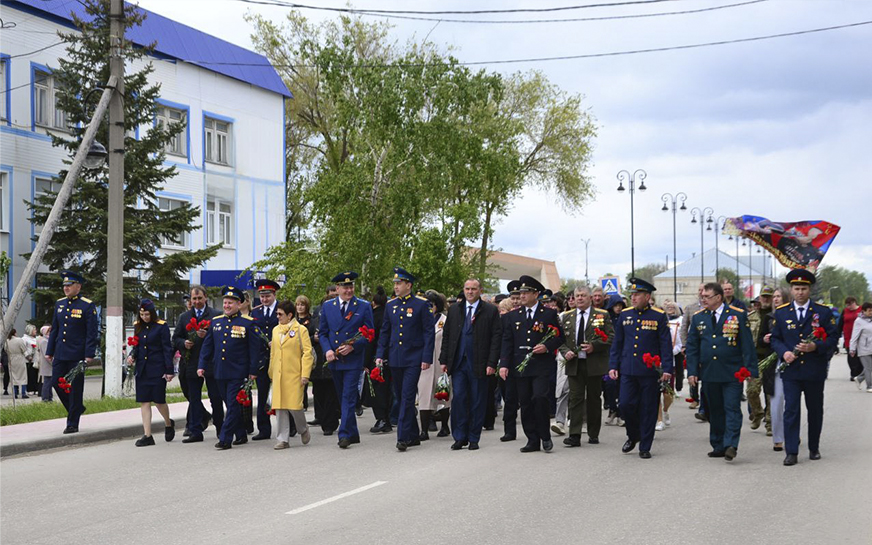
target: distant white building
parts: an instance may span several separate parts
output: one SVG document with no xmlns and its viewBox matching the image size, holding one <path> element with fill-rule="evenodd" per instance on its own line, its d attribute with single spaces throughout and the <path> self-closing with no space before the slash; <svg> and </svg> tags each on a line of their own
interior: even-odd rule
<svg viewBox="0 0 872 545">
<path fill-rule="evenodd" d="M 268 247 L 284 241 L 285 206 L 284 101 L 292 95 L 265 57 L 146 10 L 147 16 L 142 26 L 131 29 L 127 37 L 136 44 L 156 43 L 154 55 L 143 60 L 155 66 L 152 83 L 161 83 L 160 107 L 155 122 L 184 121 L 187 129 L 167 147 L 166 162 L 177 167 L 178 173 L 157 196 L 159 207 L 173 208 L 186 201 L 201 208 L 198 229 L 175 240 L 166 240 L 160 253 L 166 254 L 183 249 L 198 249 L 220 242 L 224 248 L 200 270 L 189 272 L 189 282 L 219 285 L 228 282 L 262 256 Z M 0 139 L 0 246 L 12 259 L 12 268 L 0 295 L 7 302 L 27 262 L 20 255 L 32 250 L 34 232 L 25 203 L 44 191 L 60 187 L 52 178 L 64 167 L 65 150 L 51 147 L 49 134 L 67 130 L 64 115 L 55 108 L 52 72 L 65 50 L 55 31 L 72 31 L 70 10 L 83 17 L 83 7 L 78 2 L 65 0 L 2 0 L 2 20 L 17 26 L 4 30 L 0 47 Z M 15 326 L 21 329 L 33 310 L 27 302 Z M 141 64 L 127 67 L 128 73 L 142 68 Z"/>
<path fill-rule="evenodd" d="M 700 283 L 716 281 L 715 274 L 717 269 L 727 269 L 738 273 L 740 285 L 734 287 L 737 292 L 742 294 L 746 299 L 756 297 L 764 284 L 774 285 L 772 280 L 773 272 L 771 255 L 765 254 L 739 255 L 738 260 L 735 255 L 731 255 L 711 249 L 686 261 L 655 276 L 654 281 L 658 304 L 673 299 L 674 290 L 677 284 L 677 302 L 682 306 L 697 300 L 697 290 Z"/>
</svg>

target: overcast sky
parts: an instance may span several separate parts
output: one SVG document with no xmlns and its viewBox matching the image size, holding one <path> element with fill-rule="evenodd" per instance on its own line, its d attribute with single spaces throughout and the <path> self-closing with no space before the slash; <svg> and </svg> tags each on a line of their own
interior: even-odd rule
<svg viewBox="0 0 872 545">
<path fill-rule="evenodd" d="M 686 192 L 688 207 L 713 207 L 717 216 L 758 215 L 778 221 L 827 220 L 843 227 L 822 263 L 860 270 L 872 281 L 872 25 L 785 38 L 694 49 L 602 58 L 490 66 L 503 73 L 538 69 L 567 91 L 580 94 L 599 127 L 590 174 L 597 189 L 597 198 L 578 215 L 563 214 L 554 196 L 528 191 L 496 228 L 495 245 L 505 251 L 555 261 L 561 277 L 584 277 L 584 238 L 589 238 L 590 277 L 612 272 L 624 276 L 630 269 L 629 194 L 616 192 L 618 171 L 646 169 L 648 191 L 635 194 L 635 230 L 636 266 L 663 261 L 672 253 L 672 214 L 660 211 L 663 192 Z M 872 2 L 861 0 L 769 0 L 750 5 L 701 13 L 621 20 L 538 24 L 480 25 L 391 20 L 398 40 L 427 35 L 436 43 L 451 44 L 461 62 L 614 52 L 730 40 L 872 21 Z M 250 28 L 241 16 L 250 9 L 280 22 L 288 8 L 260 6 L 233 0 L 140 0 L 140 6 L 251 49 Z M 563 6 L 612 2 L 617 0 L 429 1 L 357 0 L 353 7 L 374 9 L 457 10 Z M 504 19 L 594 17 L 689 10 L 738 3 L 744 0 L 678 0 L 643 6 L 609 7 L 547 13 L 491 16 Z M 700 250 L 699 230 L 686 211 L 678 217 L 678 261 L 684 261 Z M 305 9 L 313 21 L 337 15 Z M 312 5 L 344 7 L 346 3 L 309 1 Z M 714 247 L 713 233 L 705 233 L 705 249 Z M 736 248 L 723 236 L 720 249 Z"/>
</svg>

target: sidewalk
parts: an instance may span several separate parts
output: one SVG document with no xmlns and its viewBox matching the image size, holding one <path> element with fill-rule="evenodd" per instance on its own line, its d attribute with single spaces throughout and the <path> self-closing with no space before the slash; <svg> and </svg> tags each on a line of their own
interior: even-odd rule
<svg viewBox="0 0 872 545">
<path fill-rule="evenodd" d="M 81 417 L 78 433 L 65 435 L 61 433 L 67 424 L 64 418 L 0 427 L 0 458 L 41 451 L 60 447 L 86 444 L 104 441 L 134 438 L 142 435 L 141 410 L 138 408 L 107 412 L 90 415 L 86 413 Z M 181 441 L 186 422 L 187 402 L 169 404 L 171 418 L 175 421 L 176 439 Z M 153 435 L 162 435 L 164 424 L 157 410 L 153 407 Z M 211 413 L 211 406 L 207 399 L 203 399 L 204 405 Z"/>
</svg>

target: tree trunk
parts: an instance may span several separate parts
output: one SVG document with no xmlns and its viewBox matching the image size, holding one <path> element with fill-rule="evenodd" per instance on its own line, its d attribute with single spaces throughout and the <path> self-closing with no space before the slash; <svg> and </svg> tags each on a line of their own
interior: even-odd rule
<svg viewBox="0 0 872 545">
<path fill-rule="evenodd" d="M 491 229 L 491 224 L 495 207 L 495 204 L 486 203 L 485 220 L 483 227 L 482 241 L 480 251 L 479 278 L 484 278 L 486 273 L 486 268 L 488 252 L 488 247 Z"/>
</svg>

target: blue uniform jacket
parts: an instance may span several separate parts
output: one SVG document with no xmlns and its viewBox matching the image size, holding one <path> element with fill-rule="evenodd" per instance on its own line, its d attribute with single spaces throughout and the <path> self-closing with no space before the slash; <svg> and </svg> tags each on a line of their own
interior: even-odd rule
<svg viewBox="0 0 872 545">
<path fill-rule="evenodd" d="M 170 337 L 169 327 L 164 320 L 159 320 L 155 323 L 137 323 L 141 329 L 137 335 L 139 344 L 133 347 L 131 354 L 135 361 L 135 377 L 140 378 L 148 378 L 152 379 L 174 374 L 173 356 L 174 352 Z"/>
<path fill-rule="evenodd" d="M 523 306 L 507 313 L 503 317 L 502 341 L 500 363 L 500 368 L 508 368 L 511 376 L 529 377 L 550 375 L 555 371 L 556 367 L 555 353 L 564 341 L 557 311 L 546 307 L 540 302 L 533 316 L 533 322 L 528 325 L 526 315 L 527 309 Z M 557 328 L 560 333 L 548 340 L 544 343 L 547 349 L 546 353 L 533 355 L 523 373 L 517 373 L 517 367 L 530 352 L 535 345 L 539 344 L 548 331 L 549 325 Z"/>
<path fill-rule="evenodd" d="M 96 308 L 92 301 L 83 297 L 75 296 L 71 298 L 66 297 L 59 299 L 56 303 L 52 320 L 52 326 L 46 351 L 46 356 L 52 356 L 58 360 L 75 361 L 95 357 L 98 344 L 98 322 Z"/>
<path fill-rule="evenodd" d="M 356 296 L 349 300 L 345 316 L 341 316 L 341 303 L 338 297 L 324 303 L 321 307 L 319 325 L 319 343 L 325 355 L 330 350 L 336 351 L 344 343 L 358 334 L 358 330 L 363 326 L 374 329 L 372 308 L 369 302 Z M 354 350 L 348 355 L 340 357 L 329 364 L 329 368 L 343 371 L 363 369 L 368 341 L 361 336 L 352 345 Z"/>
<path fill-rule="evenodd" d="M 798 323 L 796 309 L 791 302 L 777 308 L 773 313 L 774 324 L 772 329 L 771 343 L 775 352 L 783 359 L 784 353 L 791 351 L 797 356 L 796 360 L 783 371 L 781 376 L 785 380 L 826 380 L 829 357 L 838 342 L 839 335 L 837 331 L 836 320 L 830 308 L 811 302 L 802 323 Z M 795 346 L 812 335 L 812 330 L 817 327 L 823 327 L 828 335 L 825 341 L 814 341 L 818 349 L 809 353 L 796 351 Z"/>
<path fill-rule="evenodd" d="M 262 356 L 264 343 L 260 337 L 259 328 L 251 317 L 237 313 L 232 316 L 221 315 L 212 319 L 211 325 L 208 330 L 201 349 L 198 369 L 206 369 L 208 361 L 212 361 L 214 365 L 214 376 L 216 380 L 244 379 L 251 375 L 256 375 Z"/>
<path fill-rule="evenodd" d="M 260 330 L 265 334 L 267 339 L 272 339 L 272 335 L 273 329 L 279 324 L 278 319 L 275 315 L 275 311 L 272 311 L 268 319 L 264 315 L 264 309 L 262 306 L 255 309 L 251 312 L 251 316 L 254 320 Z M 264 348 L 262 360 L 259 365 L 259 369 L 264 370 L 269 366 L 269 350 L 270 346 L 267 342 Z"/>
<path fill-rule="evenodd" d="M 712 328 L 712 313 L 704 308 L 692 316 L 688 330 L 686 351 L 688 376 L 698 376 L 702 381 L 721 382 L 729 382 L 737 380 L 734 374 L 743 366 L 749 370 L 754 378 L 758 376 L 756 350 L 747 315 L 743 310 L 734 306 L 724 306 L 716 328 Z"/>
<path fill-rule="evenodd" d="M 610 354 L 610 369 L 618 370 L 620 374 L 632 376 L 658 376 L 658 372 L 652 368 L 648 368 L 643 361 L 643 356 L 647 353 L 653 356 L 660 356 L 662 370 L 666 373 L 673 373 L 674 367 L 671 334 L 667 317 L 664 310 L 650 306 L 641 311 L 631 307 L 623 310 L 615 324 L 614 338 Z"/>
<path fill-rule="evenodd" d="M 408 295 L 390 300 L 386 305 L 384 318 L 381 328 L 376 358 L 387 359 L 390 367 L 410 367 L 419 366 L 423 363 L 433 364 L 435 336 L 434 318 L 428 301 L 422 297 Z"/>
</svg>

